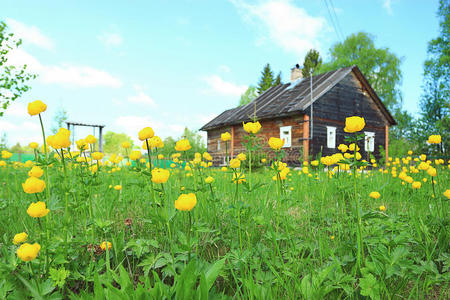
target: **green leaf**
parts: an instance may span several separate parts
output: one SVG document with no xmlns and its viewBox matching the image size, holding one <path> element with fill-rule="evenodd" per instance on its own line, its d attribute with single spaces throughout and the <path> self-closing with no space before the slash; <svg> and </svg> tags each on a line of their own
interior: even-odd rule
<svg viewBox="0 0 450 300">
<path fill-rule="evenodd" d="M 361 295 L 365 296 L 369 296 L 372 299 L 380 299 L 380 286 L 376 279 L 371 273 L 367 274 L 362 278 L 361 278 L 359 283 L 361 290 Z"/>
</svg>

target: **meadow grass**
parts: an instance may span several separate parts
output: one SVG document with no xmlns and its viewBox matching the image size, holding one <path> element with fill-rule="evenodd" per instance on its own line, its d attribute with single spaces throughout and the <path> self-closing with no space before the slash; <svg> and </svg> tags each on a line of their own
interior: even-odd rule
<svg viewBox="0 0 450 300">
<path fill-rule="evenodd" d="M 238 185 L 232 181 L 233 169 L 205 168 L 196 163 L 188 172 L 178 166 L 171 170 L 167 183 L 150 185 L 150 170 L 141 162 L 134 166 L 103 164 L 94 169 L 85 162 L 68 157 L 64 160 L 52 158 L 48 173 L 48 184 L 43 193 L 27 194 L 21 189 L 30 167 L 10 162 L 0 168 L 0 232 L 2 236 L 0 258 L 0 299 L 22 299 L 30 297 L 45 299 L 292 299 L 422 299 L 426 298 L 449 299 L 449 253 L 448 198 L 444 196 L 449 180 L 448 164 L 433 165 L 437 171 L 434 187 L 427 172 L 409 167 L 419 164 L 410 159 L 407 166 L 411 178 L 422 183 L 420 189 L 412 189 L 411 184 L 393 175 L 391 167 L 365 169 L 362 173 L 338 172 L 330 176 L 322 166 L 310 167 L 308 174 L 292 169 L 283 181 L 271 167 L 265 166 L 251 172 L 252 188 L 245 182 Z M 15 255 L 19 245 L 12 245 L 14 234 L 26 232 L 30 243 L 38 242 L 41 246 L 38 258 L 24 263 Z M 174 204 L 180 194 L 194 193 L 198 201 L 190 212 L 176 210 Z M 44 218 L 32 218 L 27 213 L 28 205 L 38 200 L 45 201 L 50 211 Z M 369 192 L 378 191 L 382 196 L 377 199 L 369 198 Z M 207 176 L 215 178 L 211 185 L 203 181 Z M 105 241 L 111 243 L 111 249 L 99 247 Z M 360 244 L 358 238 L 358 223 L 361 229 Z M 42 158 L 36 162 L 45 168 Z M 401 159 L 396 168 L 401 169 Z"/>
</svg>

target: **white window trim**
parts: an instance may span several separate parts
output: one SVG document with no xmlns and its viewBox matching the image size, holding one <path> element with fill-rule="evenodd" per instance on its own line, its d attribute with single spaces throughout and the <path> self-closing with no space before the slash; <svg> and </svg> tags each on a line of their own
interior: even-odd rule
<svg viewBox="0 0 450 300">
<path fill-rule="evenodd" d="M 291 147 L 292 141 L 292 126 L 283 126 L 281 127 L 280 128 L 280 139 L 283 139 L 284 137 L 285 141 L 283 147 L 284 148 Z M 288 139 L 286 139 L 284 133 L 282 133 L 286 131 L 288 131 Z"/>
<path fill-rule="evenodd" d="M 221 141 L 222 140 L 218 139 L 217 146 L 217 150 L 220 151 L 221 149 Z"/>
<path fill-rule="evenodd" d="M 327 148 L 331 148 L 332 149 L 336 148 L 336 127 L 332 126 L 326 126 L 327 128 Z M 334 132 L 334 140 L 330 144 L 329 137 L 330 130 Z"/>
<path fill-rule="evenodd" d="M 366 131 L 364 132 L 365 136 L 365 151 L 368 152 L 374 152 L 375 148 L 375 132 L 370 132 Z M 368 140 L 371 138 L 371 141 Z"/>
</svg>

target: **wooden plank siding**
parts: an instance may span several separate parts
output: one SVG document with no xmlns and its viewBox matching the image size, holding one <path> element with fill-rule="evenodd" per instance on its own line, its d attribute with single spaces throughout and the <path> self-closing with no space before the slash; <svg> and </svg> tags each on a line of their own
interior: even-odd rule
<svg viewBox="0 0 450 300">
<path fill-rule="evenodd" d="M 355 116 L 359 116 L 364 117 L 366 124 L 364 131 L 368 131 L 375 132 L 375 142 L 374 153 L 375 157 L 380 158 L 379 147 L 381 144 L 385 149 L 386 139 L 386 127 L 389 123 L 369 95 L 363 88 L 359 81 L 352 72 L 343 79 L 313 104 L 314 116 L 314 131 L 313 138 L 310 142 L 310 148 L 314 157 L 320 153 L 323 155 L 328 155 L 338 152 L 337 146 L 344 142 L 344 136 L 349 134 L 344 132 L 345 122 L 346 117 Z M 336 126 L 336 149 L 327 148 L 327 126 Z M 358 144 L 361 149 L 360 152 L 364 159 L 368 157 L 364 150 L 364 140 Z M 304 110 L 309 114 L 310 107 Z"/>
<path fill-rule="evenodd" d="M 264 150 L 267 154 L 267 158 L 271 158 L 275 155 L 268 145 L 268 141 L 270 137 L 280 137 L 280 127 L 287 126 L 292 126 L 291 131 L 291 147 L 287 148 L 283 148 L 286 153 L 285 161 L 291 164 L 299 164 L 299 158 L 303 148 L 303 143 L 301 139 L 303 138 L 303 115 L 296 115 L 292 116 L 260 121 L 262 127 L 257 136 L 261 138 L 261 142 Z M 207 151 L 213 156 L 213 165 L 219 165 L 223 164 L 225 155 L 225 146 L 224 142 L 220 142 L 221 144 L 220 150 L 218 150 L 218 145 L 221 133 L 228 131 L 231 132 L 231 126 L 228 126 L 210 130 L 207 131 Z M 228 155 L 231 154 L 230 148 L 234 149 L 234 157 L 240 153 L 246 151 L 242 143 L 243 137 L 247 135 L 242 126 L 235 125 L 234 128 L 234 142 L 232 146 L 229 140 L 228 145 Z"/>
</svg>

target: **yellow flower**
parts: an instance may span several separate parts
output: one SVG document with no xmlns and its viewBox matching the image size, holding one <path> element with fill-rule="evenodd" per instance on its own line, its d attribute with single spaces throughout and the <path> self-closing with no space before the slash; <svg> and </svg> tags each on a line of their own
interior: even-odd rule
<svg viewBox="0 0 450 300">
<path fill-rule="evenodd" d="M 213 182 L 214 180 L 214 178 L 210 176 L 209 176 L 205 178 L 205 183 L 209 184 Z"/>
<path fill-rule="evenodd" d="M 224 132 L 226 133 L 222 133 L 221 136 L 221 140 L 225 142 L 231 139 L 231 136 L 229 132 Z"/>
<path fill-rule="evenodd" d="M 243 121 L 243 127 L 246 132 L 256 134 L 261 129 L 261 125 L 260 125 L 259 121 L 255 122 L 251 122 L 245 123 Z"/>
<path fill-rule="evenodd" d="M 146 127 L 139 131 L 138 135 L 140 140 L 143 141 L 147 139 L 149 139 L 153 137 L 154 136 L 154 132 L 152 128 L 150 127 Z"/>
<path fill-rule="evenodd" d="M 27 213 L 30 217 L 37 218 L 46 216 L 49 212 L 50 210 L 46 208 L 46 206 L 45 202 L 39 201 L 38 202 L 34 203 L 36 202 L 31 203 L 27 210 Z"/>
<path fill-rule="evenodd" d="M 362 156 L 361 155 L 359 152 L 356 152 L 356 159 L 359 160 L 360 160 Z"/>
<path fill-rule="evenodd" d="M 370 193 L 369 196 L 370 197 L 374 199 L 377 199 L 381 197 L 379 196 L 381 196 L 379 192 L 375 191 L 374 191 Z"/>
<path fill-rule="evenodd" d="M 407 153 L 409 154 L 407 155 L 412 155 L 413 153 L 412 149 L 411 151 L 410 149 Z"/>
<path fill-rule="evenodd" d="M 157 156 L 159 160 L 160 160 L 164 159 L 164 155 L 162 154 L 158 154 L 158 156 Z"/>
<path fill-rule="evenodd" d="M 421 154 L 420 156 L 420 160 L 425 161 L 426 159 L 426 155 L 425 154 Z"/>
<path fill-rule="evenodd" d="M 122 143 L 122 148 L 127 149 L 131 147 L 131 146 L 130 142 L 126 141 Z"/>
<path fill-rule="evenodd" d="M 318 166 L 319 165 L 319 161 L 317 160 L 313 160 L 312 162 L 311 160 L 311 165 L 314 166 Z"/>
<path fill-rule="evenodd" d="M 177 141 L 175 146 L 175 150 L 178 151 L 186 151 L 190 149 L 191 149 L 191 147 L 190 143 L 187 139 L 183 139 L 178 141 Z"/>
<path fill-rule="evenodd" d="M 9 159 L 12 155 L 12 153 L 6 150 L 2 150 L 1 154 L 3 159 Z"/>
<path fill-rule="evenodd" d="M 41 168 L 37 166 L 33 166 L 31 170 L 28 172 L 28 176 L 30 177 L 34 177 L 38 178 L 42 176 L 44 172 Z"/>
<path fill-rule="evenodd" d="M 384 205 L 380 205 L 382 206 L 379 206 L 379 210 L 384 212 L 385 210 L 386 212 L 386 207 Z"/>
<path fill-rule="evenodd" d="M 175 202 L 175 207 L 177 210 L 184 211 L 188 211 L 192 210 L 195 206 L 197 202 L 197 199 L 195 194 L 194 193 L 190 193 L 188 194 L 181 194 Z"/>
<path fill-rule="evenodd" d="M 151 149 L 158 148 L 162 148 L 164 147 L 164 143 L 162 142 L 161 138 L 157 136 L 152 136 L 148 141 L 148 143 Z"/>
<path fill-rule="evenodd" d="M 47 105 L 41 101 L 39 100 L 35 100 L 37 101 L 30 102 L 28 105 L 28 112 L 31 116 L 40 114 L 42 112 L 46 111 Z"/>
<path fill-rule="evenodd" d="M 284 138 L 283 140 L 279 138 L 274 137 L 270 137 L 268 142 L 270 147 L 274 150 L 278 151 L 283 147 L 284 143 Z"/>
<path fill-rule="evenodd" d="M 441 143 L 441 136 L 439 135 L 431 135 L 430 137 L 429 135 L 428 142 L 428 143 L 433 144 L 437 144 Z"/>
<path fill-rule="evenodd" d="M 29 177 L 22 185 L 24 192 L 30 194 L 38 193 L 42 192 L 45 188 L 46 186 L 44 181 L 39 179 L 35 177 Z"/>
<path fill-rule="evenodd" d="M 95 144 L 97 140 L 93 135 L 88 135 L 85 139 L 86 142 L 90 144 Z"/>
<path fill-rule="evenodd" d="M 340 144 L 338 147 L 339 150 L 343 153 L 344 153 L 348 150 L 348 146 L 344 144 Z"/>
<path fill-rule="evenodd" d="M 334 164 L 334 161 L 332 157 L 330 156 L 324 156 L 326 157 L 321 157 L 320 162 L 321 160 L 321 163 L 327 166 L 329 166 Z"/>
<path fill-rule="evenodd" d="M 105 242 L 107 241 L 103 242 L 102 242 L 100 246 L 101 250 L 105 251 L 106 249 L 107 247 L 109 251 L 112 247 L 112 246 L 111 242 Z"/>
<path fill-rule="evenodd" d="M 414 181 L 412 184 L 412 188 L 415 189 L 420 189 L 421 187 L 421 182 L 417 181 Z"/>
<path fill-rule="evenodd" d="M 235 158 L 236 159 L 231 159 L 229 163 L 230 167 L 234 169 L 239 168 L 241 163 L 239 159 Z"/>
<path fill-rule="evenodd" d="M 97 160 L 101 160 L 104 156 L 104 154 L 100 152 L 96 152 L 92 153 L 92 159 Z"/>
<path fill-rule="evenodd" d="M 204 152 L 203 154 L 203 158 L 206 160 L 211 161 L 212 160 L 212 156 L 207 152 Z"/>
<path fill-rule="evenodd" d="M 77 149 L 81 151 L 89 150 L 87 149 L 89 148 L 88 144 L 85 139 L 81 139 L 76 141 Z"/>
<path fill-rule="evenodd" d="M 348 150 L 352 152 L 355 150 L 355 143 L 353 143 L 349 145 Z M 360 147 L 356 145 L 356 151 L 359 151 L 360 149 Z"/>
<path fill-rule="evenodd" d="M 122 190 L 122 186 L 120 185 L 116 185 L 115 184 L 114 189 L 118 191 L 121 190 Z"/>
<path fill-rule="evenodd" d="M 360 131 L 365 127 L 365 122 L 364 118 L 356 116 L 354 116 L 346 118 L 344 131 L 348 133 L 352 133 Z"/>
<path fill-rule="evenodd" d="M 35 142 L 31 142 L 29 145 L 30 148 L 34 149 L 38 148 L 39 144 L 38 146 L 38 143 Z"/>
<path fill-rule="evenodd" d="M 227 167 L 223 166 L 221 169 L 222 172 L 226 172 L 227 171 Z"/>
<path fill-rule="evenodd" d="M 437 173 L 436 169 L 430 166 L 428 170 L 427 169 L 427 173 L 431 176 L 434 177 L 438 174 Z"/>
<path fill-rule="evenodd" d="M 442 194 L 448 199 L 450 199 L 450 189 L 448 189 Z"/>
<path fill-rule="evenodd" d="M 241 153 L 237 155 L 236 158 L 241 161 L 245 161 L 246 159 L 246 154 L 242 153 Z"/>
<path fill-rule="evenodd" d="M 14 236 L 13 240 L 13 244 L 17 245 L 26 241 L 28 237 L 27 233 L 23 232 L 21 233 L 19 233 Z"/>
<path fill-rule="evenodd" d="M 141 158 L 142 154 L 140 151 L 136 150 L 133 151 L 132 150 L 129 156 L 130 159 L 136 161 L 134 160 L 139 160 Z"/>
<path fill-rule="evenodd" d="M 71 132 L 68 130 L 64 128 L 60 128 L 56 134 L 48 137 L 47 140 L 47 144 L 56 149 L 66 148 L 70 147 L 71 143 L 70 140 L 70 136 Z"/>
<path fill-rule="evenodd" d="M 428 170 L 429 167 L 430 169 L 430 165 L 425 162 L 420 162 L 419 166 L 418 167 L 419 170 Z"/>
<path fill-rule="evenodd" d="M 170 171 L 166 169 L 158 168 L 154 168 L 151 173 L 152 174 L 151 181 L 157 183 L 166 183 L 170 175 Z"/>
<path fill-rule="evenodd" d="M 233 176 L 232 181 L 235 183 L 239 184 L 243 182 L 246 182 L 245 175 L 246 174 L 240 173 L 234 173 Z"/>
<path fill-rule="evenodd" d="M 39 244 L 37 243 L 32 244 L 34 245 L 27 243 L 23 243 L 17 250 L 17 256 L 23 261 L 30 261 L 34 260 L 37 256 L 41 248 Z"/>
</svg>

